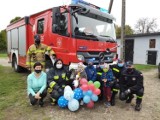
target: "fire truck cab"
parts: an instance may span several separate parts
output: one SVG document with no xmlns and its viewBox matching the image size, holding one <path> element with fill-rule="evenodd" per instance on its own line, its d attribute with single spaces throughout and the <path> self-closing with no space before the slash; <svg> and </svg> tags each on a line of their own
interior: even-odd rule
<svg viewBox="0 0 160 120">
<path fill-rule="evenodd" d="M 116 55 L 117 49 L 116 37 L 115 32 L 114 17 L 105 10 L 104 9 L 89 3 L 85 2 L 81 0 L 73 1 L 69 6 L 62 6 L 54 7 L 32 15 L 23 18 L 18 21 L 7 26 L 8 55 L 13 68 L 17 71 L 21 71 L 21 67 L 25 67 L 26 59 L 26 54 L 28 49 L 31 44 L 34 44 L 34 38 L 33 40 L 35 34 L 39 34 L 41 37 L 41 42 L 51 47 L 55 51 L 56 57 L 62 59 L 65 65 L 69 65 L 74 67 L 78 62 L 87 62 L 90 58 L 94 59 L 94 64 L 98 64 L 99 60 L 103 60 L 108 63 L 112 63 Z M 53 60 L 46 53 L 46 60 L 48 67 L 52 67 Z"/>
</svg>

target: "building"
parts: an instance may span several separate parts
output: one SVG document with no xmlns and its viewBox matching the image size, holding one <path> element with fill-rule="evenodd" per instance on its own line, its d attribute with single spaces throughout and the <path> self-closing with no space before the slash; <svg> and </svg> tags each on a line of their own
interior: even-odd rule
<svg viewBox="0 0 160 120">
<path fill-rule="evenodd" d="M 157 33 L 153 33 L 137 34 L 129 35 L 125 37 L 125 61 L 131 60 L 135 64 L 145 64 L 158 65 L 159 62 L 160 64 L 160 32 L 155 32 Z M 120 47 L 118 47 L 118 51 L 117 51 L 120 57 Z M 120 45 L 120 37 L 117 41 L 118 45 Z"/>
</svg>

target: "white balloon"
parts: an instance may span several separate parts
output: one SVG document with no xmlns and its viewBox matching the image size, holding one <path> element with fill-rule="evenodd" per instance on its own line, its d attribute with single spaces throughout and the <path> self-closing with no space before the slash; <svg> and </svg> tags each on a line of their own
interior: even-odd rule
<svg viewBox="0 0 160 120">
<path fill-rule="evenodd" d="M 67 91 L 72 91 L 72 89 L 69 85 L 65 86 L 64 91 L 64 92 Z"/>
<path fill-rule="evenodd" d="M 69 101 L 71 101 L 72 100 L 74 96 L 74 92 L 72 91 L 68 91 L 70 90 L 64 92 L 64 98 Z"/>
<path fill-rule="evenodd" d="M 79 104 L 78 100 L 74 99 L 72 99 L 72 100 L 68 102 L 68 109 L 71 111 L 77 111 L 79 108 Z"/>
</svg>

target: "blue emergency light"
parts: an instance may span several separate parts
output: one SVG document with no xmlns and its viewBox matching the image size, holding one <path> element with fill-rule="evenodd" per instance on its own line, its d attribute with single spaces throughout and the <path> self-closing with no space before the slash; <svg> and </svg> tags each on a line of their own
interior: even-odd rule
<svg viewBox="0 0 160 120">
<path fill-rule="evenodd" d="M 82 0 L 72 0 L 72 4 L 78 4 L 79 3 L 90 6 L 91 7 L 93 7 L 100 10 L 101 12 L 108 13 L 108 10 L 105 9 L 92 4 Z"/>
</svg>

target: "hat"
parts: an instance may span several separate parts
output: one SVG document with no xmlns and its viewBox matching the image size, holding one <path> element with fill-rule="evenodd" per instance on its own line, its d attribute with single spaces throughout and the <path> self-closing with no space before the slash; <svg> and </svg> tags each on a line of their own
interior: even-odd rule
<svg viewBox="0 0 160 120">
<path fill-rule="evenodd" d="M 94 61 L 94 59 L 90 59 L 89 58 L 88 63 L 93 63 Z"/>
<path fill-rule="evenodd" d="M 119 59 L 118 58 L 118 63 L 123 63 L 123 60 Z"/>
<path fill-rule="evenodd" d="M 35 35 L 34 36 L 35 41 L 36 40 L 40 40 L 40 36 L 37 34 Z"/>
<path fill-rule="evenodd" d="M 126 67 L 129 67 L 133 65 L 133 62 L 131 61 L 127 61 L 126 63 Z"/>
</svg>

